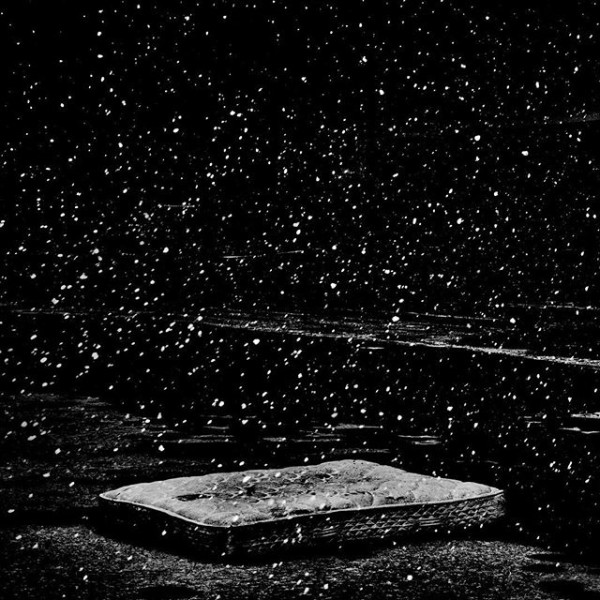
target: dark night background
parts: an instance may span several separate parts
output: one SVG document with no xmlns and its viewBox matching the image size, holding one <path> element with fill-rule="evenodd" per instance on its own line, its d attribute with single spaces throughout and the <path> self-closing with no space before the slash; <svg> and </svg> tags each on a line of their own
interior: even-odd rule
<svg viewBox="0 0 600 600">
<path fill-rule="evenodd" d="M 501 303 L 569 303 L 598 306 L 597 188 L 600 160 L 596 138 L 600 116 L 599 18 L 591 3 L 513 3 L 351 2 L 8 2 L 1 11 L 5 61 L 2 90 L 2 302 L 15 306 L 66 310 L 77 308 L 192 310 L 207 306 L 268 307 L 284 310 L 452 310 L 469 314 L 488 313 Z"/>
<path fill-rule="evenodd" d="M 537 580 L 560 570 L 553 555 L 540 558 L 535 545 L 551 543 L 574 552 L 597 549 L 600 532 L 600 234 L 600 59 L 600 12 L 594 2 L 469 2 L 442 0 L 105 1 L 21 0 L 0 3 L 0 112 L 0 452 L 9 458 L 0 476 L 0 532 L 10 532 L 0 550 L 12 573 L 0 580 L 15 597 L 37 597 L 38 578 L 57 597 L 81 597 L 82 589 L 103 597 L 190 597 L 200 589 L 239 592 L 229 571 L 157 553 L 128 555 L 130 549 L 88 528 L 100 492 L 124 483 L 225 469 L 362 455 L 413 470 L 490 483 L 504 489 L 513 511 L 502 539 L 398 549 L 347 565 L 346 558 L 237 570 L 262 593 L 283 581 L 286 596 L 309 571 L 318 585 L 326 574 L 343 599 L 358 586 L 376 597 L 461 597 L 536 597 L 576 589 Z M 598 570 L 584 573 L 587 592 L 600 594 Z M 422 595 L 411 595 L 405 573 L 423 582 Z M 170 576 L 194 588 L 178 596 Z M 446 596 L 451 577 L 459 592 Z"/>
</svg>

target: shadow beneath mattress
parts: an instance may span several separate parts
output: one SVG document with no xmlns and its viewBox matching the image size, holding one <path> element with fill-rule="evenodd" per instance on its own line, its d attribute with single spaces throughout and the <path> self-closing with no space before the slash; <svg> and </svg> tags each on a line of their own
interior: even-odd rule
<svg viewBox="0 0 600 600">
<path fill-rule="evenodd" d="M 159 537 L 156 532 L 133 524 L 128 527 L 109 522 L 99 511 L 90 522 L 91 529 L 96 533 L 122 543 L 168 553 L 194 561 L 244 565 L 261 564 L 284 560 L 288 561 L 318 558 L 338 558 L 346 560 L 358 560 L 368 558 L 380 552 L 395 548 L 421 544 L 437 540 L 446 541 L 484 541 L 507 540 L 512 537 L 505 526 L 505 519 L 500 519 L 495 523 L 479 527 L 456 530 L 450 534 L 446 531 L 427 530 L 417 531 L 394 537 L 348 541 L 340 544 L 334 541 L 310 545 L 291 541 L 286 548 L 277 547 L 272 550 L 250 551 L 237 551 L 229 553 L 214 552 L 209 549 L 200 550 L 189 541 L 176 536 L 165 528 Z"/>
</svg>

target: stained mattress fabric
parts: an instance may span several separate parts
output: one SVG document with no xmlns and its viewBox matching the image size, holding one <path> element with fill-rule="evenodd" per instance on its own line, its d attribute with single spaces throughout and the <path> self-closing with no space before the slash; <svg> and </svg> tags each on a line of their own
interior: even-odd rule
<svg viewBox="0 0 600 600">
<path fill-rule="evenodd" d="M 486 485 L 422 475 L 362 460 L 343 460 L 323 463 L 319 465 L 213 474 L 195 477 L 185 477 L 126 486 L 103 494 L 104 499 L 125 502 L 166 511 L 203 525 L 232 527 L 296 516 L 381 506 L 463 500 L 501 492 L 497 489 Z"/>
</svg>

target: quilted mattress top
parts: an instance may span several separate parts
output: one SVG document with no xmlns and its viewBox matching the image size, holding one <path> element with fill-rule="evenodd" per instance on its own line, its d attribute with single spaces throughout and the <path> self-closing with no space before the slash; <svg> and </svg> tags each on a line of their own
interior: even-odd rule
<svg viewBox="0 0 600 600">
<path fill-rule="evenodd" d="M 126 486 L 103 494 L 104 499 L 126 502 L 167 511 L 204 525 L 229 527 L 304 515 L 350 509 L 356 509 L 387 505 L 396 505 L 469 499 L 501 491 L 486 485 L 422 475 L 362 460 L 340 460 L 309 466 L 299 466 L 277 469 L 212 474 L 194 477 L 185 477 Z"/>
</svg>

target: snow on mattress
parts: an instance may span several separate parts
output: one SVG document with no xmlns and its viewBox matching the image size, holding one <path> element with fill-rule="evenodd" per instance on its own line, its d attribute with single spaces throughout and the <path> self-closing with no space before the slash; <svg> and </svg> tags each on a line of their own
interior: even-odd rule
<svg viewBox="0 0 600 600">
<path fill-rule="evenodd" d="M 297 466 L 279 469 L 218 473 L 194 477 L 184 477 L 125 486 L 101 495 L 103 501 L 132 505 L 165 512 L 203 526 L 233 528 L 291 518 L 373 508 L 444 503 L 455 504 L 473 499 L 500 496 L 502 491 L 486 485 L 422 475 L 362 460 L 341 460 L 310 466 Z"/>
</svg>

